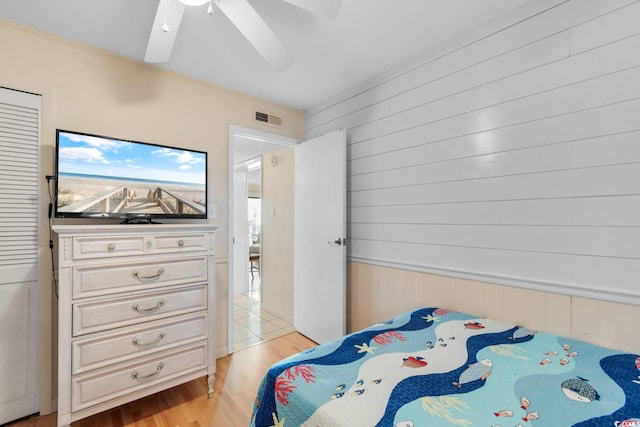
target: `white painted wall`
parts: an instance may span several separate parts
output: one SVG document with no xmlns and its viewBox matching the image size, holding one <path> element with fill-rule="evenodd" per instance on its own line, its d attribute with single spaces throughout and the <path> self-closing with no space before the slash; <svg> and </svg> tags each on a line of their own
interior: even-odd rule
<svg viewBox="0 0 640 427">
<path fill-rule="evenodd" d="M 640 25 L 640 2 L 627 0 L 536 1 L 533 7 L 442 50 L 396 70 L 306 112 L 306 138 L 310 138 L 342 126 L 349 130 L 348 167 L 349 256 L 350 260 L 576 295 L 640 304 L 640 244 Z"/>
</svg>

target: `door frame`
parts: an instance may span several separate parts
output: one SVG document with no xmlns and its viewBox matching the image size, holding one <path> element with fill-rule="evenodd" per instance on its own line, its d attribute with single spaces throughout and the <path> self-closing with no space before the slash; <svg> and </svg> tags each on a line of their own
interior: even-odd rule
<svg viewBox="0 0 640 427">
<path fill-rule="evenodd" d="M 297 139 L 254 129 L 233 125 L 229 125 L 228 148 L 228 186 L 227 190 L 228 198 L 228 216 L 227 220 L 228 238 L 228 281 L 227 285 L 228 305 L 227 334 L 228 338 L 227 343 L 228 354 L 233 353 L 233 307 L 234 285 L 234 269 L 235 265 L 234 254 L 234 198 L 235 194 L 234 187 L 234 179 L 236 159 L 235 146 L 236 142 L 242 140 L 249 144 L 255 144 L 255 152 L 252 157 L 260 156 L 260 155 L 274 151 L 279 148 L 290 147 L 296 147 L 301 141 Z"/>
</svg>

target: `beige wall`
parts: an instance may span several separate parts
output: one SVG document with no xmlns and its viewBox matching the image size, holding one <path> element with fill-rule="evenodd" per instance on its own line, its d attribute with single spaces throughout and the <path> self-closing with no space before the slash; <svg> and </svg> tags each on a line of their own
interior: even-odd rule
<svg viewBox="0 0 640 427">
<path fill-rule="evenodd" d="M 274 132 L 274 128 L 261 126 L 251 119 L 254 108 L 270 111 L 284 119 L 281 134 L 296 138 L 303 137 L 304 113 L 255 98 L 161 70 L 148 64 L 133 61 L 78 44 L 69 42 L 0 20 L 0 51 L 2 55 L 0 70 L 0 86 L 42 94 L 42 123 L 40 169 L 42 188 L 40 199 L 41 216 L 39 238 L 41 253 L 41 390 L 42 413 L 49 412 L 53 395 L 52 380 L 54 357 L 52 338 L 54 329 L 51 269 L 48 245 L 49 235 L 46 213 L 49 199 L 46 189 L 45 175 L 54 173 L 55 128 L 86 132 L 133 140 L 179 146 L 208 151 L 209 202 L 216 205 L 217 217 L 210 221 L 220 225 L 215 246 L 220 268 L 226 268 L 228 231 L 227 224 L 228 128 L 230 124 Z M 217 347 L 226 346 L 227 282 L 216 284 L 219 311 Z M 227 275 L 225 271 L 216 275 L 223 282 Z"/>
<path fill-rule="evenodd" d="M 507 322 L 624 351 L 640 353 L 640 343 L 637 338 L 637 320 L 640 316 L 640 307 L 592 299 L 444 276 L 354 262 L 349 262 L 348 267 L 348 331 L 352 332 L 388 319 L 401 313 L 425 306 L 440 307 Z"/>
<path fill-rule="evenodd" d="M 293 322 L 293 244 L 294 222 L 293 214 L 294 208 L 294 160 L 295 148 L 287 147 L 265 155 L 263 159 L 262 204 L 262 233 L 261 271 L 262 303 L 269 309 L 278 313 L 283 318 Z M 271 160 L 274 155 L 278 163 L 273 167 Z"/>
</svg>

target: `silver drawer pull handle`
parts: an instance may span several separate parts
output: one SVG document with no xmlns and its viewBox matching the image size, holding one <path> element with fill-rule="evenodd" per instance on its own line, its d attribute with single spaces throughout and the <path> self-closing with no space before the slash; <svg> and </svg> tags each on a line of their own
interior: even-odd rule
<svg viewBox="0 0 640 427">
<path fill-rule="evenodd" d="M 185 246 L 184 245 L 184 240 L 179 240 L 178 242 L 178 246 L 181 247 Z"/>
<path fill-rule="evenodd" d="M 142 342 L 139 338 L 135 337 L 133 338 L 132 343 L 133 345 L 141 347 L 152 346 L 158 344 L 165 336 L 166 335 L 162 332 L 161 332 L 156 339 L 150 342 L 146 342 L 146 343 Z"/>
<path fill-rule="evenodd" d="M 158 269 L 156 274 L 148 276 L 144 276 L 140 274 L 137 270 L 133 272 L 133 276 L 139 279 L 140 280 L 148 280 L 155 279 L 159 277 L 166 271 L 162 267 Z"/>
<path fill-rule="evenodd" d="M 142 380 L 150 378 L 159 374 L 162 369 L 163 369 L 165 365 L 161 362 L 157 367 L 155 371 L 151 373 L 146 375 L 142 375 L 135 371 L 132 372 L 131 377 L 134 379 Z"/>
<path fill-rule="evenodd" d="M 107 247 L 108 251 L 114 251 L 115 249 L 115 244 L 113 243 L 109 243 Z"/>
<path fill-rule="evenodd" d="M 140 313 L 147 313 L 154 312 L 161 308 L 165 303 L 164 299 L 160 299 L 154 307 L 146 308 L 142 308 L 137 304 L 132 305 L 132 310 L 137 312 Z"/>
</svg>

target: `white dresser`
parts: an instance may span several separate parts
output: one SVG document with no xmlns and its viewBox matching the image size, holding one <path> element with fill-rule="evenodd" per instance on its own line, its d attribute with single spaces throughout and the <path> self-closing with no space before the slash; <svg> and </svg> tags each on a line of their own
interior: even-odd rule
<svg viewBox="0 0 640 427">
<path fill-rule="evenodd" d="M 215 267 L 213 243 L 215 226 L 207 224 L 134 224 L 128 225 L 55 225 L 54 230 L 58 236 L 58 308 L 58 426 L 67 426 L 74 421 L 197 378 L 207 378 L 210 397 L 213 392 L 215 367 L 214 288 Z"/>
</svg>

